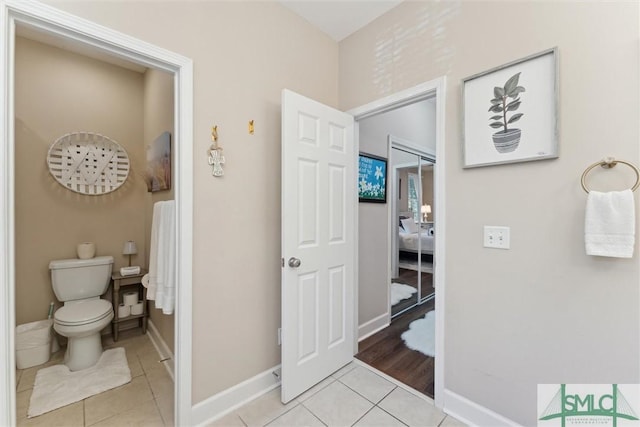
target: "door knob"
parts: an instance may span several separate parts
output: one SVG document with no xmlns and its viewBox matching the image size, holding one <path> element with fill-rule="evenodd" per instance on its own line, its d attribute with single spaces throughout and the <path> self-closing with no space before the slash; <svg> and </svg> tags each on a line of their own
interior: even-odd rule
<svg viewBox="0 0 640 427">
<path fill-rule="evenodd" d="M 288 261 L 288 263 L 289 267 L 294 268 L 298 268 L 301 264 L 301 260 L 297 258 L 293 257 L 291 257 Z"/>
</svg>

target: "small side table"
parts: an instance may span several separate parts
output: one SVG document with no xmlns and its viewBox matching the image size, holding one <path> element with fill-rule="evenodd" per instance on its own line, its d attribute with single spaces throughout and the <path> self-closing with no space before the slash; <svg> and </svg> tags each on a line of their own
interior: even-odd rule
<svg viewBox="0 0 640 427">
<path fill-rule="evenodd" d="M 122 322 L 134 319 L 139 319 L 139 326 L 141 326 L 143 334 L 146 334 L 147 324 L 147 313 L 148 315 L 146 295 L 148 289 L 141 284 L 141 279 L 148 272 L 142 268 L 139 274 L 122 276 L 119 271 L 112 274 L 112 280 L 113 292 L 112 301 L 114 312 L 114 317 L 112 321 L 112 326 L 113 340 L 118 341 L 119 325 Z M 120 298 L 121 289 L 126 290 L 133 287 L 137 290 L 139 299 L 143 300 L 143 313 L 139 315 L 131 315 L 124 318 L 120 319 L 118 313 L 118 307 L 121 302 L 121 296 Z"/>
</svg>

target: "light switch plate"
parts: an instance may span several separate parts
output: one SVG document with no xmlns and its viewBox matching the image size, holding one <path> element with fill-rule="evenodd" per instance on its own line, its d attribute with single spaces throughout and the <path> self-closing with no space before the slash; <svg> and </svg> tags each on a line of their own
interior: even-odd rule
<svg viewBox="0 0 640 427">
<path fill-rule="evenodd" d="M 490 248 L 503 249 L 510 249 L 510 227 L 502 226 L 484 226 L 484 247 Z"/>
</svg>

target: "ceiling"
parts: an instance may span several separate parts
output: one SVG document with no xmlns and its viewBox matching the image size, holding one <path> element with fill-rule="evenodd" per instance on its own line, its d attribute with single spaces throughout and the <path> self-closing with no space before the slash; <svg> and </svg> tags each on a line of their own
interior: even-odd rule
<svg viewBox="0 0 640 427">
<path fill-rule="evenodd" d="M 64 50 L 105 62 L 140 73 L 144 73 L 147 68 L 124 58 L 120 58 L 114 54 L 108 53 L 76 40 L 73 40 L 64 36 L 41 30 L 35 27 L 31 27 L 25 24 L 18 24 L 16 27 L 16 35 L 28 39 Z"/>
<path fill-rule="evenodd" d="M 342 40 L 374 20 L 402 2 L 402 0 L 281 0 L 280 3 L 302 17 L 338 42 Z"/>
</svg>

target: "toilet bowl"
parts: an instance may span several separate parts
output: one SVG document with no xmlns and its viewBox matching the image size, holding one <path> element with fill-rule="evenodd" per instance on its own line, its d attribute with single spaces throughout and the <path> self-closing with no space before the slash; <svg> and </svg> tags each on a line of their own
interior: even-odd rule
<svg viewBox="0 0 640 427">
<path fill-rule="evenodd" d="M 98 360 L 102 352 L 100 331 L 110 323 L 114 316 L 111 304 L 107 300 L 95 299 L 90 299 L 67 304 L 55 312 L 54 319 L 54 330 L 59 334 L 68 338 L 68 343 L 64 358 L 64 364 L 72 371 L 81 370 L 93 366 Z"/>
<path fill-rule="evenodd" d="M 108 325 L 115 316 L 110 302 L 99 298 L 106 292 L 110 281 L 113 261 L 112 256 L 103 256 L 90 259 L 72 259 L 51 261 L 49 267 L 51 271 L 52 285 L 55 294 L 59 301 L 64 302 L 64 306 L 58 309 L 54 314 L 54 330 L 59 334 L 68 338 L 67 348 L 64 359 L 64 364 L 72 371 L 77 371 L 93 366 L 98 360 L 102 353 L 102 347 L 100 331 Z"/>
</svg>

